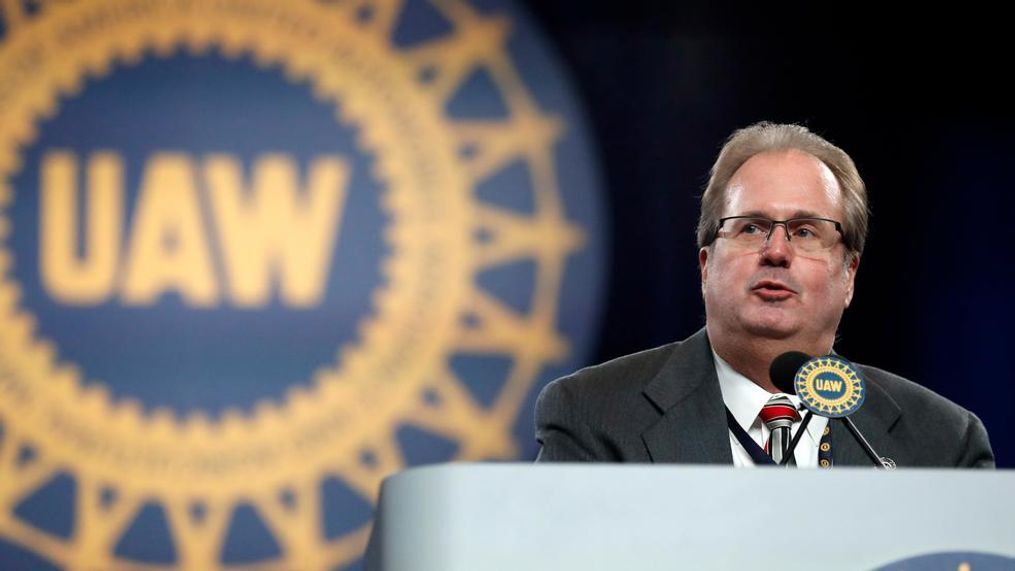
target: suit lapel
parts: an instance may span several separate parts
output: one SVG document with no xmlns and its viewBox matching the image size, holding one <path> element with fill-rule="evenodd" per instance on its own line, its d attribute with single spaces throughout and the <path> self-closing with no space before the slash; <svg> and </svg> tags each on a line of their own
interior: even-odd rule
<svg viewBox="0 0 1015 571">
<path fill-rule="evenodd" d="M 890 446 L 889 433 L 901 416 L 901 409 L 891 396 L 872 380 L 870 374 L 864 374 L 867 393 L 862 407 L 851 417 L 859 430 L 878 454 L 891 457 L 893 453 Z M 873 466 L 872 462 L 841 421 L 832 420 L 830 433 L 834 465 L 857 466 Z"/>
<path fill-rule="evenodd" d="M 706 332 L 703 329 L 674 348 L 664 366 L 642 392 L 660 410 L 661 418 L 641 434 L 653 463 L 733 464 L 723 401 Z"/>
<path fill-rule="evenodd" d="M 641 435 L 653 463 L 733 464 L 723 400 L 706 331 L 702 329 L 675 347 L 663 367 L 644 389 L 644 394 L 657 408 L 662 416 Z M 865 371 L 867 394 L 863 406 L 852 418 L 861 432 L 879 454 L 891 457 L 894 452 L 888 434 L 902 415 L 901 409 L 891 396 L 871 379 L 872 375 Z M 840 421 L 832 421 L 831 436 L 834 464 L 844 466 L 872 466 L 871 460 Z"/>
</svg>

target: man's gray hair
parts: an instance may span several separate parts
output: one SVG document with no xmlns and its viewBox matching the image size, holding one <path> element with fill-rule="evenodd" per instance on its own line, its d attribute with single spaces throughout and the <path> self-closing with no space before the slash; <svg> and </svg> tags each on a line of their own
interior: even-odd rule
<svg viewBox="0 0 1015 571">
<path fill-rule="evenodd" d="M 841 149 L 801 125 L 761 122 L 734 132 L 723 146 L 711 170 L 708 184 L 701 200 L 701 208 L 697 232 L 698 247 L 705 247 L 714 241 L 726 202 L 727 187 L 735 172 L 748 160 L 755 155 L 766 152 L 796 150 L 807 153 L 817 158 L 829 168 L 838 182 L 842 193 L 845 215 L 843 223 L 843 240 L 847 250 L 858 255 L 863 253 L 868 227 L 869 213 L 865 186 L 852 159 Z"/>
</svg>

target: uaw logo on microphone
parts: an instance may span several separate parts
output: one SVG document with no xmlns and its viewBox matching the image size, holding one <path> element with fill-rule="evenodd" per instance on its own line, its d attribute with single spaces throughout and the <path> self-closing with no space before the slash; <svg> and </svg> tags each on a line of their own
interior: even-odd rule
<svg viewBox="0 0 1015 571">
<path fill-rule="evenodd" d="M 502 0 L 484 1 L 482 9 L 460 0 L 65 0 L 49 2 L 3 1 L 0 52 L 0 567 L 87 569 L 336 569 L 355 563 L 362 553 L 380 480 L 405 466 L 437 461 L 523 458 L 533 452 L 531 409 L 539 384 L 579 363 L 595 328 L 602 269 L 598 185 L 574 99 L 525 15 Z"/>
<path fill-rule="evenodd" d="M 863 403 L 865 396 L 864 381 L 854 366 L 844 359 L 834 356 L 811 358 L 798 370 L 795 379 L 797 393 L 807 408 L 823 416 L 835 418 L 848 416 L 856 411 Z"/>
</svg>

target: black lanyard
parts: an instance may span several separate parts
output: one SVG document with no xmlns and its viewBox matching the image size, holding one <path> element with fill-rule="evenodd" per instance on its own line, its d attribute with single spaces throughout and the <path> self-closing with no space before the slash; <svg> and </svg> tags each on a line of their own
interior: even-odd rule
<svg viewBox="0 0 1015 571">
<path fill-rule="evenodd" d="M 739 424 L 727 406 L 726 411 L 727 421 L 729 429 L 737 439 L 753 460 L 755 465 L 763 465 L 774 466 L 776 465 L 771 456 L 764 451 L 747 433 Z"/>
<path fill-rule="evenodd" d="M 729 429 L 752 459 L 755 465 L 776 466 L 775 462 L 747 433 L 738 423 L 730 410 L 726 407 L 727 422 Z M 830 468 L 833 463 L 831 450 L 830 423 L 823 432 L 819 445 L 819 468 Z"/>
</svg>

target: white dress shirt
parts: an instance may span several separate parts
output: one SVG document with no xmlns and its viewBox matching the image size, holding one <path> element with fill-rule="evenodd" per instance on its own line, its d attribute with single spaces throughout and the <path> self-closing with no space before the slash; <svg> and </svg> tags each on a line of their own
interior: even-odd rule
<svg viewBox="0 0 1015 571">
<path fill-rule="evenodd" d="M 724 402 L 737 422 L 760 447 L 764 447 L 770 432 L 759 417 L 760 411 L 773 395 L 736 371 L 713 351 L 716 370 Z M 815 415 L 810 421 L 805 434 L 794 451 L 794 460 L 798 467 L 816 468 L 818 463 L 818 450 L 822 433 L 827 425 L 829 419 Z M 729 435 L 734 465 L 738 467 L 750 467 L 755 465 L 750 456 L 730 430 Z M 801 406 L 799 397 L 795 395 L 786 395 L 799 410 Z M 801 422 L 795 422 L 791 429 L 794 437 L 798 431 Z"/>
</svg>

